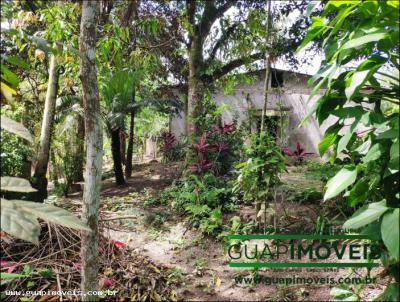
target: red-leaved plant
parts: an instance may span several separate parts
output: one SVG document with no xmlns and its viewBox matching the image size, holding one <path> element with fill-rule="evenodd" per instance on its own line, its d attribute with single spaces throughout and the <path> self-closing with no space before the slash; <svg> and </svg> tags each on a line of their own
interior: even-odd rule
<svg viewBox="0 0 400 302">
<path fill-rule="evenodd" d="M 223 123 L 223 125 L 215 125 L 208 131 L 201 136 L 198 141 L 192 144 L 191 147 L 195 152 L 196 158 L 195 162 L 188 168 L 191 173 L 202 174 L 212 169 L 214 172 L 221 173 L 219 172 L 225 173 L 229 170 L 230 164 L 230 158 L 229 153 L 232 148 L 232 139 L 231 134 L 234 133 L 234 125 L 232 124 Z"/>
<path fill-rule="evenodd" d="M 309 152 L 305 152 L 305 150 L 301 147 L 300 143 L 297 143 L 296 147 L 297 148 L 293 150 L 289 148 L 282 148 L 283 153 L 286 155 L 295 159 L 295 163 L 299 164 L 303 162 L 305 158 L 306 158 L 314 154 L 315 153 Z"/>
<path fill-rule="evenodd" d="M 223 124 L 222 129 L 223 134 L 230 134 L 228 133 L 232 132 L 233 128 L 233 124 L 228 124 L 224 122 L 224 126 Z"/>
<path fill-rule="evenodd" d="M 190 166 L 189 167 L 189 171 L 196 174 L 202 174 L 210 170 L 212 166 L 212 164 L 206 160 L 201 160 L 197 162 Z"/>
<path fill-rule="evenodd" d="M 206 134 L 203 134 L 200 138 L 198 142 L 193 144 L 192 147 L 197 153 L 198 154 L 202 154 L 206 153 L 211 145 L 207 143 L 207 139 Z"/>
<path fill-rule="evenodd" d="M 165 131 L 161 133 L 162 145 L 162 149 L 165 161 L 166 160 L 172 160 L 173 155 L 172 154 L 174 149 L 176 145 L 176 139 L 174 134 L 169 131 Z"/>
</svg>

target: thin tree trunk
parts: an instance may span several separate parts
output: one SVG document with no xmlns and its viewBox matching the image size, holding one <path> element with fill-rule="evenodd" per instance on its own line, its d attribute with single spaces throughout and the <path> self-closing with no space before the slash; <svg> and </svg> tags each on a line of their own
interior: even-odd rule
<svg viewBox="0 0 400 302">
<path fill-rule="evenodd" d="M 48 181 L 46 176 L 49 160 L 50 145 L 51 139 L 52 127 L 54 119 L 56 101 L 58 81 L 58 76 L 56 56 L 51 54 L 50 60 L 48 85 L 46 95 L 44 113 L 41 130 L 38 154 L 38 158 L 34 174 L 34 181 L 33 185 L 38 191 L 36 194 L 36 201 L 41 202 L 47 197 L 47 187 Z"/>
<path fill-rule="evenodd" d="M 58 168 L 56 162 L 56 157 L 54 151 L 54 149 L 51 149 L 50 152 L 50 162 L 49 173 L 55 187 L 59 184 L 58 181 L 59 177 Z"/>
<path fill-rule="evenodd" d="M 110 130 L 111 140 L 111 148 L 114 165 L 115 178 L 116 180 L 117 185 L 124 185 L 125 183 L 123 171 L 122 166 L 121 154 L 120 149 L 120 129 L 111 129 L 110 127 L 109 132 Z"/>
<path fill-rule="evenodd" d="M 83 301 L 97 301 L 99 296 L 87 294 L 90 291 L 94 291 L 98 290 L 98 286 L 97 277 L 99 269 L 98 248 L 98 215 L 99 199 L 101 183 L 103 147 L 103 142 L 102 125 L 97 81 L 96 58 L 96 23 L 99 7 L 97 1 L 84 0 L 82 6 L 82 14 L 80 32 L 79 50 L 82 56 L 80 63 L 80 78 L 82 83 L 85 120 L 86 165 L 85 174 L 85 181 L 83 197 L 82 219 L 87 223 L 92 232 L 83 232 L 82 237 L 81 261 L 82 273 L 81 283 L 82 297 Z"/>
<path fill-rule="evenodd" d="M 268 48 L 270 45 L 269 40 L 270 42 L 270 24 L 271 2 L 272 1 L 268 0 L 266 24 L 266 41 L 267 41 L 266 45 L 267 49 L 265 55 L 265 66 L 266 72 L 265 70 L 264 92 L 264 101 L 262 113 L 260 131 L 260 136 L 264 129 L 265 119 L 267 109 L 268 101 L 269 88 L 270 76 L 270 52 Z"/>
<path fill-rule="evenodd" d="M 133 156 L 134 134 L 134 126 L 135 112 L 132 110 L 130 114 L 130 123 L 128 143 L 127 154 L 125 173 L 126 178 L 127 178 L 131 177 L 133 162 L 132 164 Z"/>
<path fill-rule="evenodd" d="M 123 129 L 120 129 L 120 134 L 119 132 L 120 138 L 120 151 L 121 161 L 123 165 L 126 165 L 126 137 L 125 133 Z"/>
<path fill-rule="evenodd" d="M 203 32 L 201 26 L 201 20 L 198 25 L 196 22 L 196 17 L 197 1 L 186 0 L 187 21 L 190 26 L 189 35 L 188 55 L 189 67 L 187 103 L 187 114 L 185 118 L 187 119 L 187 134 L 190 139 L 194 140 L 201 135 L 201 131 L 200 126 L 196 120 L 201 114 L 202 110 L 202 105 L 204 93 L 204 85 L 200 78 L 204 63 L 203 50 L 203 44 L 208 31 Z M 187 148 L 185 163 L 188 164 L 193 158 L 195 156 L 191 148 Z M 206 1 L 206 5 L 214 5 L 213 1 Z M 207 18 L 210 16 L 204 17 L 202 18 Z"/>
<path fill-rule="evenodd" d="M 77 139 L 76 140 L 76 157 L 78 161 L 76 164 L 76 172 L 75 177 L 73 181 L 75 182 L 79 182 L 84 180 L 83 176 L 84 164 L 84 155 L 83 157 L 84 151 L 85 129 L 84 121 L 83 117 L 79 116 L 78 119 Z"/>
<path fill-rule="evenodd" d="M 188 112 L 188 96 L 187 92 L 186 92 L 183 97 L 184 99 L 184 135 L 187 136 L 188 136 L 189 132 L 188 127 L 189 127 Z"/>
</svg>

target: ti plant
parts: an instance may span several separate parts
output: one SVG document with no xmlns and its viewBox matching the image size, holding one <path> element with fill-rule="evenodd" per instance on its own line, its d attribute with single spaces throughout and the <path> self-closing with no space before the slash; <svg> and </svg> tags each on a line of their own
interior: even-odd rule
<svg viewBox="0 0 400 302">
<path fill-rule="evenodd" d="M 315 39 L 321 42 L 325 58 L 318 73 L 310 79 L 310 84 L 315 86 L 313 96 L 320 87 L 327 87 L 324 93 L 318 100 L 310 115 L 315 113 L 319 124 L 323 123 L 330 116 L 336 117 L 337 121 L 327 130 L 319 145 L 320 154 L 322 155 L 333 146 L 332 162 L 339 154 L 348 157 L 348 165 L 344 166 L 335 176 L 328 181 L 324 199 L 329 200 L 346 191 L 345 196 L 350 207 L 359 208 L 350 219 L 345 222 L 344 228 L 359 230 L 364 233 L 371 233 L 377 235 L 379 241 L 387 248 L 380 259 L 395 280 L 377 300 L 385 301 L 393 299 L 399 301 L 399 206 L 399 63 L 399 1 L 327 1 L 321 17 L 312 17 L 313 21 L 301 47 L 307 45 L 311 40 Z M 357 64 L 347 64 L 358 60 Z"/>
<path fill-rule="evenodd" d="M 163 159 L 164 162 L 169 162 L 173 160 L 173 151 L 176 146 L 176 140 L 175 136 L 172 132 L 168 131 L 163 131 L 161 134 L 162 143 Z"/>
<path fill-rule="evenodd" d="M 289 148 L 283 148 L 282 150 L 284 154 L 295 159 L 295 164 L 299 164 L 303 163 L 304 159 L 305 159 L 314 154 L 315 153 L 310 152 L 306 152 L 304 148 L 303 149 L 299 142 L 296 145 L 296 149 L 293 150 Z"/>
<path fill-rule="evenodd" d="M 90 229 L 79 219 L 64 209 L 48 204 L 19 200 L 10 200 L 1 198 L 1 230 L 20 239 L 28 241 L 37 244 L 39 243 L 40 225 L 37 218 L 71 228 L 90 231 Z M 36 190 L 32 188 L 28 180 L 20 178 L 7 176 L 1 178 L 1 192 L 19 192 L 24 193 L 35 192 Z M 1 128 L 17 135 L 32 143 L 32 137 L 28 130 L 21 124 L 5 116 L 1 116 Z"/>
</svg>

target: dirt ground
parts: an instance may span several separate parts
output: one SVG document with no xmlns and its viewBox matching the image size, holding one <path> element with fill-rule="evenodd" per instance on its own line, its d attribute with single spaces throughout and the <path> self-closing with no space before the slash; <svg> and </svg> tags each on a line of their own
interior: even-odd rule
<svg viewBox="0 0 400 302">
<path fill-rule="evenodd" d="M 104 234 L 114 240 L 122 242 L 141 254 L 146 256 L 154 262 L 167 267 L 182 280 L 176 291 L 179 300 L 191 301 L 330 301 L 330 291 L 333 286 L 321 285 L 244 285 L 235 283 L 235 276 L 251 276 L 252 270 L 240 268 L 230 268 L 226 246 L 222 242 L 212 238 L 203 238 L 198 231 L 192 229 L 184 217 L 177 216 L 169 205 L 163 206 L 143 207 L 144 197 L 156 194 L 168 186 L 179 176 L 180 164 L 168 165 L 155 163 L 138 166 L 125 186 L 115 186 L 113 178 L 103 181 L 101 196 L 101 223 L 105 230 Z M 314 204 L 285 201 L 283 196 L 276 205 L 278 225 L 297 232 L 306 228 L 313 228 L 321 212 L 320 204 Z M 302 270 L 295 272 L 291 269 L 261 269 L 257 272 L 262 276 L 277 277 L 291 277 L 295 274 L 302 277 L 344 277 L 350 275 L 351 269 L 339 268 L 332 272 Z M 229 218 L 235 215 L 241 217 L 244 222 L 254 219 L 254 208 L 249 205 L 242 205 L 234 213 L 224 216 L 224 221 L 228 222 Z M 382 290 L 388 280 L 380 278 L 377 284 L 364 287 L 361 296 L 366 300 L 370 299 Z M 283 177 L 284 181 L 296 186 L 307 181 L 304 176 L 291 173 Z M 158 213 L 167 218 L 157 229 L 149 225 L 148 220 Z M 79 194 L 69 199 L 70 204 L 80 203 Z M 371 271 L 373 276 L 381 273 L 383 268 L 375 268 Z M 366 269 L 357 269 L 354 273 L 360 275 L 366 275 Z M 310 180 L 313 186 L 322 185 Z M 279 259 L 282 263 L 286 259 Z"/>
</svg>

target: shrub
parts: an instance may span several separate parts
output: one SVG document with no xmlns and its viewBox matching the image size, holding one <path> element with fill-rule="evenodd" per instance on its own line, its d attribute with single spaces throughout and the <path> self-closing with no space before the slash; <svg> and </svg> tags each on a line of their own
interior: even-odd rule
<svg viewBox="0 0 400 302">
<path fill-rule="evenodd" d="M 288 156 L 294 159 L 294 164 L 296 165 L 304 163 L 304 160 L 314 154 L 314 153 L 310 152 L 306 152 L 301 146 L 300 143 L 297 143 L 296 145 L 296 149 L 293 150 L 287 147 L 282 149 L 283 153 Z"/>
<path fill-rule="evenodd" d="M 203 174 L 210 171 L 218 175 L 225 175 L 231 171 L 234 163 L 240 152 L 240 148 L 242 145 L 242 141 L 240 131 L 236 128 L 235 124 L 230 124 L 224 123 L 221 125 L 214 125 L 211 130 L 206 132 L 194 143 L 191 146 L 194 152 L 195 158 L 194 162 L 189 167 L 189 172 L 197 174 Z"/>
<path fill-rule="evenodd" d="M 161 135 L 161 148 L 163 155 L 163 162 L 169 162 L 178 161 L 184 159 L 185 153 L 185 148 L 187 143 L 185 137 L 182 137 L 182 138 L 178 140 L 172 132 L 168 131 L 164 131 Z"/>
<path fill-rule="evenodd" d="M 280 149 L 272 138 L 265 132 L 255 135 L 252 138 L 251 145 L 247 151 L 248 160 L 238 165 L 239 173 L 237 181 L 237 186 L 243 191 L 245 200 L 259 201 L 266 200 L 269 196 L 270 188 L 276 185 L 280 182 L 279 178 L 279 174 L 285 170 L 285 159 L 281 153 Z"/>
<path fill-rule="evenodd" d="M 207 97 L 203 102 L 202 109 L 204 112 L 193 121 L 197 126 L 200 137 L 194 138 L 190 147 L 192 151 L 190 158 L 188 172 L 201 175 L 210 171 L 217 175 L 226 175 L 233 169 L 234 163 L 240 160 L 242 154 L 243 138 L 243 129 L 237 127 L 236 119 L 231 123 L 227 123 L 222 120 L 222 111 L 225 109 L 223 105 L 217 107 L 215 103 Z"/>
<path fill-rule="evenodd" d="M 221 229 L 222 225 L 222 212 L 226 212 L 231 210 L 236 202 L 237 198 L 232 192 L 232 182 L 227 179 L 216 176 L 209 172 L 201 176 L 192 175 L 177 181 L 172 188 L 163 193 L 173 200 L 172 204 L 179 214 L 184 215 L 188 215 L 191 223 L 195 228 L 199 228 L 202 233 L 209 235 L 215 235 L 217 231 Z"/>
<path fill-rule="evenodd" d="M 1 153 L 0 155 L 1 159 L 0 164 L 1 162 L 1 176 L 9 175 L 10 176 L 23 176 L 24 166 L 26 161 L 31 152 L 28 147 L 24 144 L 22 140 L 16 136 L 5 131 L 1 130 L 0 144 L 1 148 Z"/>
</svg>

